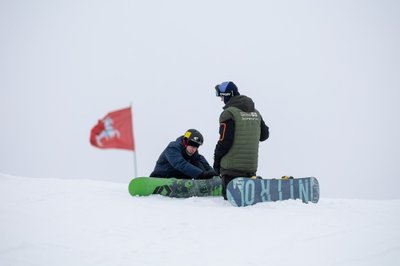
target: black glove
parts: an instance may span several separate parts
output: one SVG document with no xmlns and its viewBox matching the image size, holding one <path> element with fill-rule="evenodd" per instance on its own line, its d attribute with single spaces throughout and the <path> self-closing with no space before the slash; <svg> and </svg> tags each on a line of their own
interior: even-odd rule
<svg viewBox="0 0 400 266">
<path fill-rule="evenodd" d="M 214 162 L 213 167 L 213 168 L 216 173 L 216 175 L 219 175 L 220 173 L 220 167 L 219 163 Z"/>
<path fill-rule="evenodd" d="M 204 171 L 196 178 L 199 179 L 209 179 L 214 178 L 212 177 L 219 175 L 212 169 L 210 170 Z"/>
</svg>

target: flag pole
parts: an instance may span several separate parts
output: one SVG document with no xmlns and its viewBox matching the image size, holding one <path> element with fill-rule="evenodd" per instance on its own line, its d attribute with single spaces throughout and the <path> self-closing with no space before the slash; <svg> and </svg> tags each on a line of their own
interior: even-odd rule
<svg viewBox="0 0 400 266">
<path fill-rule="evenodd" d="M 134 159 L 133 157 L 134 163 L 134 177 L 138 177 L 137 174 L 137 168 L 136 155 L 135 151 L 133 151 L 133 155 Z"/>
<path fill-rule="evenodd" d="M 138 177 L 137 174 L 137 166 L 136 153 L 136 149 L 135 145 L 136 146 L 134 142 L 135 141 L 134 137 L 134 133 L 133 118 L 132 106 L 132 102 L 130 102 L 131 116 L 132 132 L 132 138 L 134 145 L 133 155 L 134 169 L 134 176 L 135 178 Z"/>
</svg>

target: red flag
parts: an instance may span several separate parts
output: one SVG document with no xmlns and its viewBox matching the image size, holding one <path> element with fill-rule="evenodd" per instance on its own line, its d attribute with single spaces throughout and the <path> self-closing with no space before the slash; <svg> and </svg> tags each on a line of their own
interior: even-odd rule
<svg viewBox="0 0 400 266">
<path fill-rule="evenodd" d="M 94 146 L 103 149 L 114 148 L 118 149 L 135 150 L 132 125 L 132 118 L 131 107 L 123 109 L 108 113 L 103 119 L 99 120 L 97 124 L 92 128 L 90 138 L 90 143 Z"/>
</svg>

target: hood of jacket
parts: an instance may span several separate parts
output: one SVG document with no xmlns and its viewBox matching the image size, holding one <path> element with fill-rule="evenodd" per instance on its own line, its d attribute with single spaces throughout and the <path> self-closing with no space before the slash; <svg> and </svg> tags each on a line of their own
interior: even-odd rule
<svg viewBox="0 0 400 266">
<path fill-rule="evenodd" d="M 254 112 L 255 110 L 255 105 L 252 99 L 244 95 L 237 95 L 239 96 L 235 96 L 230 99 L 223 108 L 224 109 L 231 107 L 235 107 L 245 112 Z"/>
</svg>

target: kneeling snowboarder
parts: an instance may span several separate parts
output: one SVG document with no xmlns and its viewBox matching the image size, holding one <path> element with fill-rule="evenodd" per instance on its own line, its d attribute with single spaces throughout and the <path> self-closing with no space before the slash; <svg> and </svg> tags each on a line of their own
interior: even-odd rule
<svg viewBox="0 0 400 266">
<path fill-rule="evenodd" d="M 199 146 L 202 145 L 204 140 L 202 135 L 197 129 L 188 129 L 184 135 L 179 137 L 174 141 L 170 142 L 166 149 L 161 154 L 158 159 L 154 170 L 150 175 L 150 177 L 161 177 L 168 178 L 172 177 L 182 179 L 208 179 L 218 175 L 203 156 L 198 151 Z"/>
</svg>

